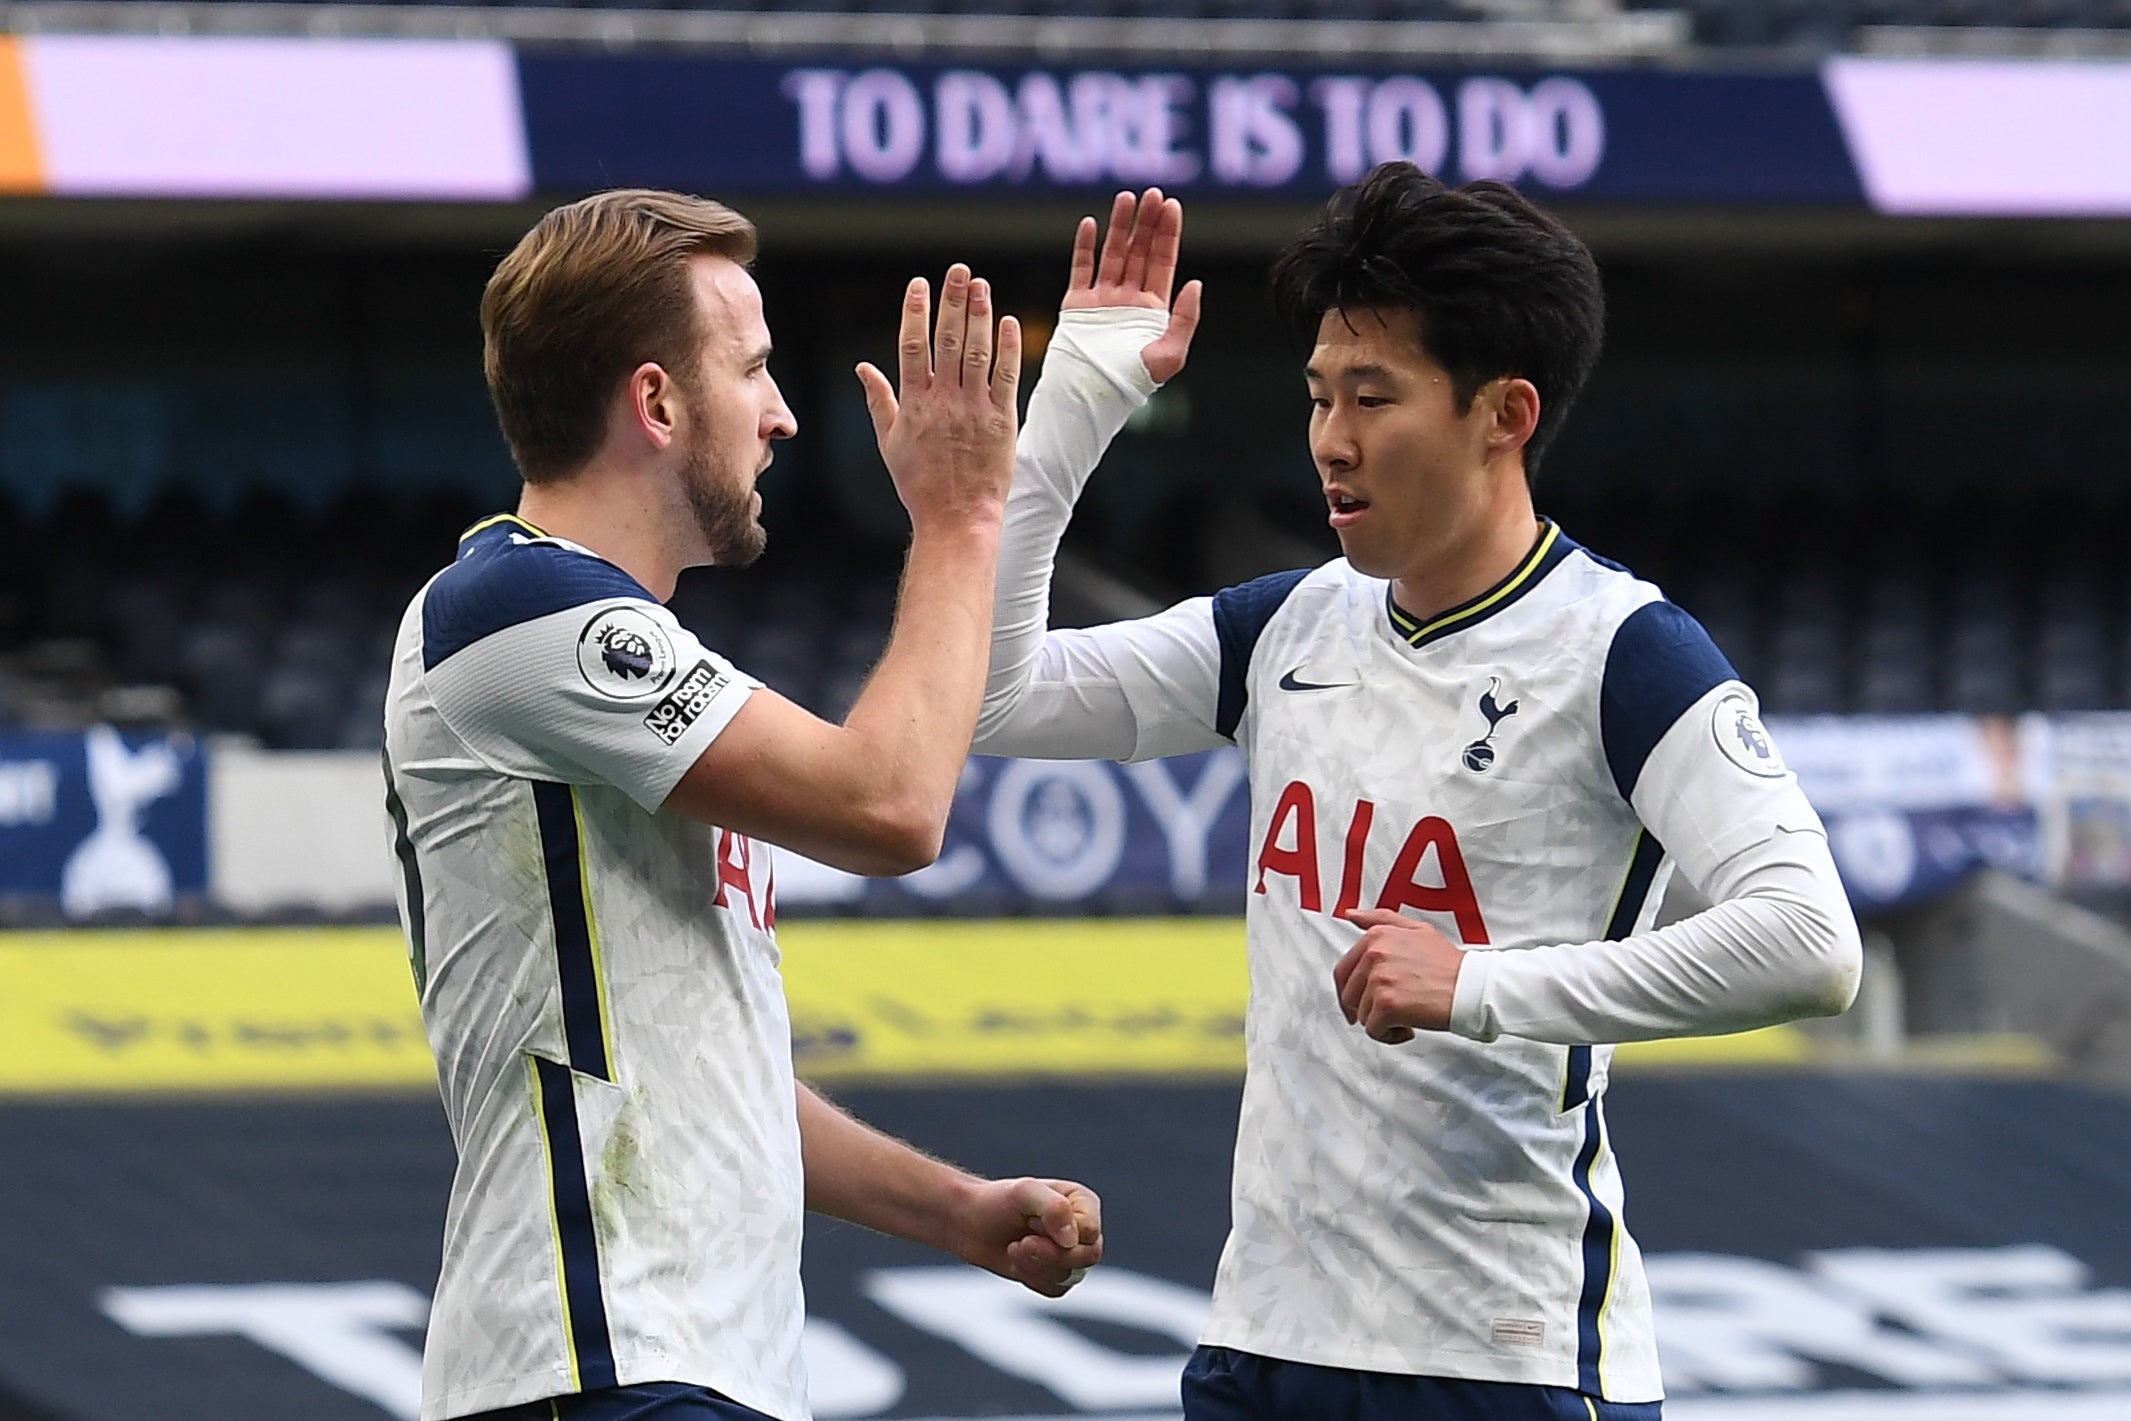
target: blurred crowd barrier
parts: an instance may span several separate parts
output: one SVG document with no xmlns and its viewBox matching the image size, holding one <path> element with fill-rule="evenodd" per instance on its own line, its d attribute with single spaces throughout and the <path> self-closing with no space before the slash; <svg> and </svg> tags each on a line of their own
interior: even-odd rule
<svg viewBox="0 0 2131 1421">
<path fill-rule="evenodd" d="M 1914 904 L 1942 894 L 1981 868 L 1996 868 L 2045 885 L 2076 891 L 2111 891 L 2131 887 L 2131 714 L 2090 714 L 2007 717 L 1825 717 L 1771 721 L 1771 729 L 1829 829 L 1831 843 L 1854 904 L 1862 911 Z"/>
<path fill-rule="evenodd" d="M 303 917 L 389 918 L 394 892 L 377 759 L 368 752 L 285 752 L 96 728 L 85 733 L 0 736 L 0 900 L 15 923 L 139 916 L 150 920 Z M 1824 717 L 1772 722 L 1777 741 L 1823 816 L 1853 900 L 1862 911 L 1924 902 L 1986 867 L 2075 892 L 2131 889 L 2131 713 L 2015 717 Z M 964 773 L 940 860 L 903 879 L 867 879 L 784 853 L 778 856 L 774 893 L 781 913 L 871 917 L 1238 913 L 1255 853 L 1243 764 L 1236 750 L 1131 765 L 975 758 Z"/>
</svg>

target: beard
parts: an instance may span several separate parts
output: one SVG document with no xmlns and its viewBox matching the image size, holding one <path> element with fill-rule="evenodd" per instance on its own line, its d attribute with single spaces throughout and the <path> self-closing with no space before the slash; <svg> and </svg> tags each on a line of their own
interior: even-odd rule
<svg viewBox="0 0 2131 1421">
<path fill-rule="evenodd" d="M 767 545 L 767 534 L 753 512 L 754 484 L 722 475 L 710 455 L 707 439 L 700 439 L 690 453 L 683 470 L 683 486 L 700 535 L 714 565 L 745 566 L 759 558 Z"/>
</svg>

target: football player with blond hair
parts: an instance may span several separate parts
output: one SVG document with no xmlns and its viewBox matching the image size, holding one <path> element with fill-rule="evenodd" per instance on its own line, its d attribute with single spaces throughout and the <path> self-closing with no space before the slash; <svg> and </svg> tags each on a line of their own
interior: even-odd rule
<svg viewBox="0 0 2131 1421">
<path fill-rule="evenodd" d="M 424 1361 L 422 1416 L 594 1421 L 803 1419 L 801 1218 L 809 1208 L 937 1247 L 1055 1297 L 1101 1255 L 1099 1201 L 1068 1180 L 980 1180 L 866 1128 L 795 1080 L 776 940 L 772 844 L 860 873 L 902 874 L 934 859 L 981 698 L 1001 519 L 1013 461 L 1021 334 L 965 266 L 948 270 L 934 321 L 928 284 L 912 281 L 902 300 L 899 389 L 869 365 L 860 371 L 885 464 L 913 524 L 895 630 L 876 672 L 842 724 L 825 723 L 777 695 L 683 628 L 664 604 L 687 566 L 749 563 L 765 544 L 755 486 L 797 426 L 774 381 L 751 224 L 726 206 L 682 194 L 614 190 L 549 212 L 496 269 L 482 303 L 486 374 L 500 423 L 525 482 L 518 510 L 479 522 L 406 610 L 386 706 L 386 798 L 411 958 L 458 1156 Z"/>
</svg>

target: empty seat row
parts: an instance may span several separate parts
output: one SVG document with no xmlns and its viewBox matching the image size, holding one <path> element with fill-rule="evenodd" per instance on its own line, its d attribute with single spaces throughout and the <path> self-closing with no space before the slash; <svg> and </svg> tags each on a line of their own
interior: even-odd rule
<svg viewBox="0 0 2131 1421">
<path fill-rule="evenodd" d="M 1697 616 L 1774 714 L 2065 711 L 2131 707 L 2131 576 L 2115 552 L 2131 534 L 2131 509 L 2063 517 L 2060 511 L 1958 509 L 1937 519 L 1899 508 L 1710 511 L 1683 497 L 1652 507 L 1611 500 L 1563 521 L 1581 541 L 1636 568 Z M 0 724 L 64 724 L 128 714 L 292 748 L 375 747 L 393 645 L 403 607 L 479 508 L 358 509 L 386 532 L 366 539 L 343 536 L 338 515 L 308 519 L 284 508 L 195 529 L 175 544 L 158 528 L 77 513 L 40 528 L 0 520 L 19 535 L 0 551 Z M 789 697 L 836 717 L 854 701 L 888 637 L 898 551 L 818 529 L 816 545 L 788 547 L 747 572 L 707 569 L 684 576 L 673 608 L 707 643 Z M 1157 594 L 1199 590 L 1180 577 Z"/>
<path fill-rule="evenodd" d="M 1656 0 L 1636 8 L 1683 10 L 1691 17 L 1696 41 L 1717 47 L 1772 46 L 1824 49 L 1843 47 L 1855 31 L 1868 26 L 1896 26 L 1920 29 L 2131 30 L 2131 4 L 2123 0 L 1747 0 Z"/>
</svg>

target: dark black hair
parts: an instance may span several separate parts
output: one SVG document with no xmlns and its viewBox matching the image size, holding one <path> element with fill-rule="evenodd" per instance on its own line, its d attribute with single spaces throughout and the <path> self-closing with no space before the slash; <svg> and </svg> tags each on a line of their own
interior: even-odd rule
<svg viewBox="0 0 2131 1421">
<path fill-rule="evenodd" d="M 1596 263 L 1580 239 L 1505 183 L 1483 180 L 1452 188 L 1409 162 L 1390 162 L 1333 195 L 1316 221 L 1281 251 L 1270 272 L 1277 313 L 1303 350 L 1313 345 L 1327 311 L 1415 311 L 1423 351 L 1448 371 L 1461 414 L 1484 383 L 1506 375 L 1528 379 L 1540 393 L 1540 417 L 1524 452 L 1526 475 L 1532 475 L 1596 362 L 1604 331 L 1604 298 Z"/>
</svg>

